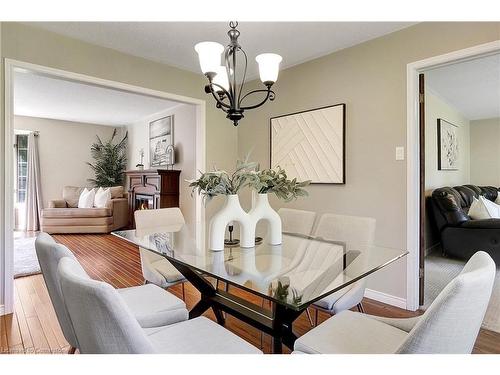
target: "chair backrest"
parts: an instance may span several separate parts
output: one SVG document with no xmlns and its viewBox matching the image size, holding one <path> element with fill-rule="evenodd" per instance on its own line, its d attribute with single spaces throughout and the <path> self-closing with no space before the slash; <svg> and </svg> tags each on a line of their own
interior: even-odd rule
<svg viewBox="0 0 500 375">
<path fill-rule="evenodd" d="M 485 252 L 480 251 L 474 254 L 465 266 L 461 273 L 447 285 L 421 317 L 404 342 L 398 349 L 398 353 L 447 353 L 464 354 L 471 353 L 484 317 L 492 291 L 496 270 L 495 264 L 491 257 Z"/>
<path fill-rule="evenodd" d="M 294 209 L 286 208 L 281 208 L 277 211 L 282 221 L 282 231 L 288 233 L 298 234 L 310 236 L 311 235 L 316 216 L 316 213 L 310 211 Z"/>
<path fill-rule="evenodd" d="M 104 354 L 111 353 L 122 354 L 145 353 L 154 353 L 153 346 L 121 297 L 113 287 L 107 283 L 90 279 L 77 261 L 69 258 L 64 258 L 59 261 L 58 272 L 65 304 L 67 308 L 80 344 L 79 348 L 82 353 L 91 354 Z"/>
<path fill-rule="evenodd" d="M 372 245 L 374 241 L 376 222 L 375 218 L 353 216 L 332 214 L 323 214 L 320 218 L 317 228 L 314 232 L 314 236 L 328 240 L 346 242 L 346 250 L 360 250 L 355 247 L 360 246 Z"/>
<path fill-rule="evenodd" d="M 171 225 L 184 224 L 185 220 L 183 215 L 181 211 L 178 207 L 171 207 L 173 208 L 168 208 L 148 210 L 136 210 L 134 214 L 136 229 L 141 229 Z"/>
<path fill-rule="evenodd" d="M 78 348 L 78 342 L 67 310 L 63 300 L 60 284 L 58 277 L 57 270 L 59 260 L 65 257 L 76 259 L 74 255 L 69 249 L 62 245 L 56 243 L 52 237 L 46 233 L 41 232 L 38 236 L 35 241 L 36 252 L 45 283 L 57 317 L 65 338 L 72 347 Z"/>
</svg>

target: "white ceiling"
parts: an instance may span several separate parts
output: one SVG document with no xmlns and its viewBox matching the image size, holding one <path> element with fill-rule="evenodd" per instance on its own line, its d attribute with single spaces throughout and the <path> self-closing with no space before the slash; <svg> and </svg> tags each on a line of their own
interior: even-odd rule
<svg viewBox="0 0 500 375">
<path fill-rule="evenodd" d="M 226 46 L 229 40 L 227 36 L 228 23 L 221 22 L 46 22 L 28 24 L 91 43 L 199 73 L 200 71 L 194 45 L 201 41 L 217 41 Z M 243 22 L 238 27 L 241 34 L 239 41 L 249 58 L 248 71 L 249 79 L 258 77 L 255 56 L 264 52 L 274 52 L 283 56 L 282 68 L 288 67 L 364 42 L 415 24 L 406 22 Z"/>
<path fill-rule="evenodd" d="M 456 109 L 469 120 L 474 120 L 500 117 L 500 54 L 493 55 L 446 66 L 431 70 L 425 73 L 425 77 L 426 85 L 436 94 Z"/>
<path fill-rule="evenodd" d="M 132 124 L 148 116 L 175 106 L 180 103 L 162 99 L 106 88 L 34 74 L 27 72 L 15 72 L 14 81 L 14 113 L 17 115 L 55 119 L 69 121 L 115 126 L 122 126 Z"/>
</svg>

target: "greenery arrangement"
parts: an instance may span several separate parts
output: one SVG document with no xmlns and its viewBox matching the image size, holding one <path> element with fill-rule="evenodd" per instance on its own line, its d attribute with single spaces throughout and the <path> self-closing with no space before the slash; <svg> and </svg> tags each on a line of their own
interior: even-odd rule
<svg viewBox="0 0 500 375">
<path fill-rule="evenodd" d="M 198 179 L 189 181 L 192 189 L 192 193 L 197 192 L 202 195 L 206 203 L 216 196 L 236 194 L 243 188 L 249 186 L 253 188 L 260 193 L 274 193 L 278 198 L 288 202 L 299 197 L 308 195 L 304 187 L 310 184 L 310 181 L 298 182 L 295 178 L 291 180 L 287 177 L 286 171 L 283 168 L 259 170 L 259 165 L 254 162 L 249 162 L 247 157 L 244 161 L 238 160 L 236 169 L 231 175 L 223 170 L 215 170 L 210 172 L 202 173 Z"/>
<path fill-rule="evenodd" d="M 236 170 L 231 174 L 223 170 L 219 170 L 215 169 L 214 171 L 202 173 L 199 179 L 188 181 L 193 193 L 196 191 L 203 196 L 205 203 L 209 202 L 213 197 L 220 195 L 228 195 L 237 194 L 239 190 L 251 184 L 256 178 L 256 174 L 254 172 L 257 167 L 256 163 L 248 161 L 248 157 L 244 161 L 238 160 L 237 163 Z"/>
<path fill-rule="evenodd" d="M 288 202 L 299 197 L 308 195 L 308 192 L 303 188 L 310 184 L 311 180 L 299 182 L 295 178 L 291 180 L 288 178 L 285 170 L 278 166 L 276 169 L 266 169 L 261 171 L 257 171 L 256 174 L 257 178 L 252 180 L 251 184 L 260 194 L 269 193 L 274 193 L 278 198 Z"/>
<path fill-rule="evenodd" d="M 123 185 L 127 159 L 126 152 L 128 133 L 128 131 L 118 143 L 114 143 L 114 140 L 117 134 L 117 129 L 114 129 L 113 133 L 110 139 L 104 142 L 96 135 L 97 141 L 91 145 L 91 154 L 94 160 L 94 163 L 86 162 L 95 173 L 95 178 L 87 180 L 98 187 L 107 187 Z"/>
</svg>

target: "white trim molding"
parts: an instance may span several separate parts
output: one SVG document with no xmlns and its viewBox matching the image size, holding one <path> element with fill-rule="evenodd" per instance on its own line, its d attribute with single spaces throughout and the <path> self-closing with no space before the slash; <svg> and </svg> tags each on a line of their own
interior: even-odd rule
<svg viewBox="0 0 500 375">
<path fill-rule="evenodd" d="M 407 309 L 414 311 L 419 308 L 419 220 L 420 216 L 419 207 L 419 184 L 420 180 L 419 151 L 419 117 L 418 108 L 419 104 L 418 81 L 418 75 L 429 69 L 499 52 L 500 48 L 500 39 L 491 42 L 433 57 L 407 64 L 407 249 L 409 253 L 407 257 Z"/>
<path fill-rule="evenodd" d="M 4 218 L 5 222 L 4 231 L 4 243 L 0 245 L 0 256 L 3 248 L 5 262 L 3 271 L 4 285 L 3 295 L 4 299 L 3 313 L 12 313 L 14 306 L 13 261 L 13 226 L 14 220 L 13 195 L 13 155 L 12 151 L 13 137 L 13 74 L 16 69 L 30 71 L 35 73 L 48 75 L 63 79 L 111 88 L 188 104 L 195 105 L 197 109 L 196 140 L 196 170 L 206 170 L 206 105 L 204 100 L 179 95 L 118 82 L 30 63 L 6 58 L 4 67 L 5 75 L 5 155 Z M 205 215 L 205 208 L 201 196 L 196 195 L 195 199 L 196 205 L 196 223 L 203 222 Z M 196 236 L 198 243 L 205 243 L 205 230 L 204 225 L 197 225 Z"/>
<path fill-rule="evenodd" d="M 404 309 L 408 308 L 407 307 L 407 302 L 405 298 L 394 296 L 389 294 L 374 290 L 370 289 L 365 289 L 365 294 L 363 295 L 367 298 L 374 300 L 393 306 Z"/>
<path fill-rule="evenodd" d="M 0 305 L 0 316 L 5 315 L 5 310 L 4 305 Z"/>
</svg>

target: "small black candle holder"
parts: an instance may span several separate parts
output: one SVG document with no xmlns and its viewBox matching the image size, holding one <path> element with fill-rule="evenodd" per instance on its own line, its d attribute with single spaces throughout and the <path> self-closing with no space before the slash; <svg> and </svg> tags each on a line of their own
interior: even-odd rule
<svg viewBox="0 0 500 375">
<path fill-rule="evenodd" d="M 225 239 L 223 243 L 227 246 L 235 246 L 239 244 L 239 239 L 233 239 L 233 237 L 232 233 L 234 229 L 234 227 L 233 225 L 229 225 L 228 227 L 229 235 L 229 239 Z"/>
</svg>

